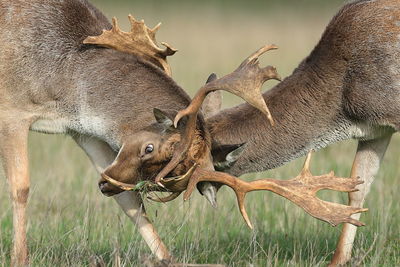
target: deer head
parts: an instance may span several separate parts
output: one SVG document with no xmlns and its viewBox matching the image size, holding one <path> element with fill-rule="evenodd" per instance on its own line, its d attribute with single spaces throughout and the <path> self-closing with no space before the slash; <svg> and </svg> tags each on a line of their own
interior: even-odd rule
<svg viewBox="0 0 400 267">
<path fill-rule="evenodd" d="M 162 110 L 154 108 L 153 112 L 156 121 L 139 132 L 124 138 L 124 142 L 115 160 L 103 173 L 99 185 L 102 192 L 107 195 L 112 195 L 121 192 L 121 189 L 108 183 L 104 177 L 111 177 L 120 182 L 134 184 L 144 181 L 154 181 L 156 176 L 167 164 L 173 155 L 175 146 L 181 142 L 182 138 L 182 134 L 185 130 L 187 120 L 183 120 L 176 128 L 172 124 L 177 111 L 169 110 Z M 212 163 L 210 148 L 210 140 L 209 135 L 205 128 L 203 119 L 199 118 L 195 132 L 193 137 L 193 141 L 185 159 L 168 174 L 170 176 L 177 176 L 185 174 L 190 167 L 195 163 L 202 165 L 205 168 L 210 168 L 209 164 Z"/>
</svg>

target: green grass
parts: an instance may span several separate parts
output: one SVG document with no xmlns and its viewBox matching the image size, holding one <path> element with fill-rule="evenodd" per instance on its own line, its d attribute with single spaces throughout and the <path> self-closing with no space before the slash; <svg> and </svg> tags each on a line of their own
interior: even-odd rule
<svg viewBox="0 0 400 267">
<path fill-rule="evenodd" d="M 112 264 L 115 250 L 119 247 L 122 263 L 126 266 L 140 266 L 140 261 L 151 253 L 132 224 L 113 200 L 102 196 L 97 187 L 97 181 L 99 177 L 84 154 L 69 137 L 36 134 L 30 135 L 31 191 L 29 205 L 28 239 L 32 266 L 88 266 L 90 257 L 99 256 L 108 264 Z M 267 192 L 254 192 L 247 197 L 246 206 L 256 230 L 251 231 L 246 227 L 238 211 L 233 193 L 224 187 L 218 194 L 220 208 L 214 209 L 197 193 L 185 204 L 181 198 L 167 204 L 146 203 L 148 212 L 165 243 L 179 262 L 206 263 L 222 263 L 233 266 L 325 266 L 333 254 L 341 227 L 333 228 L 308 216 L 299 208 L 279 197 Z M 118 16 L 124 29 L 128 28 L 126 16 L 128 12 L 145 19 L 151 27 L 161 20 L 164 24 L 160 32 L 159 40 L 168 42 L 178 48 L 179 52 L 170 60 L 175 80 L 192 94 L 205 80 L 210 72 L 226 73 L 234 69 L 242 59 L 262 45 L 268 43 L 276 43 L 281 49 L 269 53 L 263 57 L 262 64 L 275 65 L 282 76 L 287 76 L 311 50 L 318 40 L 325 26 L 339 7 L 338 0 L 316 12 L 312 2 L 300 9 L 292 8 L 287 4 L 282 7 L 254 12 L 250 9 L 239 10 L 234 8 L 224 9 L 222 4 L 196 5 L 195 14 L 187 2 L 184 6 L 176 5 L 161 9 L 156 5 L 131 5 L 127 3 L 111 6 L 103 1 L 93 1 L 109 16 Z M 365 206 L 371 209 L 361 218 L 368 226 L 360 228 L 355 243 L 353 265 L 378 266 L 400 266 L 400 197 L 398 193 L 399 165 L 398 148 L 400 144 L 400 138 L 396 135 L 393 139 Z M 312 170 L 316 175 L 333 170 L 339 175 L 345 176 L 349 174 L 356 145 L 356 141 L 347 141 L 322 150 L 314 156 Z M 8 266 L 12 236 L 12 218 L 11 205 L 6 192 L 6 184 L 3 174 L 0 178 L 0 187 L 4 189 L 0 197 L 0 266 Z M 246 178 L 274 177 L 287 179 L 296 175 L 300 169 L 303 159 L 299 159 L 283 167 L 263 173 L 246 175 Z M 322 198 L 346 203 L 346 194 L 325 191 Z M 224 105 L 230 106 L 240 102 L 237 98 L 225 94 Z M 268 82 L 264 89 L 270 88 L 275 82 Z"/>
</svg>

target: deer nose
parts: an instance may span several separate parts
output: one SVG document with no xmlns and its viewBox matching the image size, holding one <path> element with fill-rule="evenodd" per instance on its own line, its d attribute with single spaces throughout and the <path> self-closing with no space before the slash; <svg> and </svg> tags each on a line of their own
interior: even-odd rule
<svg viewBox="0 0 400 267">
<path fill-rule="evenodd" d="M 101 179 L 98 183 L 99 188 L 102 193 L 107 196 L 112 196 L 121 192 L 123 191 L 118 188 L 117 188 L 110 184 L 105 180 Z"/>
<path fill-rule="evenodd" d="M 104 193 L 104 192 L 106 188 L 108 183 L 106 182 L 108 181 L 103 180 L 105 181 L 99 181 L 98 185 L 101 192 Z"/>
</svg>

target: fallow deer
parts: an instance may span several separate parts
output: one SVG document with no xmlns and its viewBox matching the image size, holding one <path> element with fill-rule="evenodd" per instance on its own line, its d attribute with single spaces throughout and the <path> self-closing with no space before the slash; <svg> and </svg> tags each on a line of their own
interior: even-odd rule
<svg viewBox="0 0 400 267">
<path fill-rule="evenodd" d="M 207 120 L 214 143 L 214 147 L 245 143 L 238 161 L 223 170 L 233 175 L 265 170 L 277 167 L 289 161 L 305 154 L 312 149 L 320 149 L 332 143 L 351 138 L 359 139 L 358 146 L 350 177 L 360 177 L 365 182 L 358 186 L 359 191 L 349 193 L 350 206 L 361 208 L 382 160 L 393 133 L 400 130 L 400 104 L 399 100 L 400 80 L 400 0 L 382 0 L 366 1 L 355 1 L 344 6 L 328 25 L 318 44 L 311 53 L 292 74 L 272 89 L 263 95 L 276 122 L 274 128 L 269 124 L 261 113 L 249 105 L 245 104 L 224 110 Z M 331 265 L 343 264 L 350 260 L 352 248 L 357 228 L 345 223 Z M 359 219 L 360 214 L 354 214 L 353 219 Z"/>
<path fill-rule="evenodd" d="M 176 51 L 167 45 L 163 50 L 156 45 L 155 34 L 158 28 L 150 29 L 140 22 L 130 17 L 133 35 L 120 32 L 124 39 L 120 43 L 128 44 L 128 50 L 120 51 L 89 44 L 91 40 L 89 36 L 100 35 L 103 30 L 112 28 L 106 17 L 86 0 L 14 0 L 12 1 L 0 1 L 1 42 L 0 47 L 0 154 L 8 182 L 13 208 L 13 219 L 14 231 L 12 255 L 12 265 L 24 265 L 28 263 L 28 253 L 26 237 L 26 208 L 29 191 L 29 181 L 27 147 L 27 139 L 29 130 L 47 133 L 61 133 L 70 134 L 89 156 L 100 173 L 105 170 L 116 158 L 118 151 L 125 151 L 120 147 L 126 147 L 135 142 L 140 146 L 134 155 L 151 153 L 159 155 L 168 153 L 169 146 L 155 147 L 160 141 L 154 132 L 163 130 L 163 123 L 150 127 L 154 119 L 153 107 L 173 107 L 177 109 L 183 108 L 190 102 L 190 98 L 169 76 L 170 70 L 165 58 Z M 170 259 L 170 254 L 159 238 L 156 231 L 146 216 L 138 192 L 123 192 L 114 198 L 135 224 L 154 254 L 160 259 Z M 154 156 L 152 167 L 155 171 L 160 164 Z M 204 125 L 199 117 L 199 132 Z M 138 132 L 147 127 L 147 135 Z M 107 191 L 107 186 L 102 186 L 103 191 Z"/>
<path fill-rule="evenodd" d="M 298 198 L 298 190 L 292 186 L 303 182 L 298 180 L 287 183 L 271 180 L 247 184 L 231 176 L 214 172 L 211 154 L 211 141 L 202 116 L 198 115 L 201 102 L 209 91 L 226 89 L 241 96 L 266 114 L 272 123 L 271 117 L 259 91 L 259 87 L 268 79 L 278 77 L 273 67 L 260 69 L 256 63 L 258 55 L 275 47 L 265 47 L 250 57 L 233 74 L 211 82 L 203 88 L 189 107 L 188 113 L 179 113 L 173 128 L 169 116 L 188 105 L 190 100 L 186 93 L 170 78 L 166 57 L 174 53 L 174 49 L 165 44 L 167 49 L 161 49 L 156 45 L 155 34 L 157 28 L 151 29 L 130 17 L 133 33 L 125 33 L 119 29 L 115 19 L 112 27 L 104 16 L 85 0 L 33 0 L 17 0 L 0 2 L 1 39 L 8 40 L 0 44 L 1 111 L 0 115 L 1 157 L 10 188 L 10 193 L 13 204 L 14 239 L 12 257 L 12 264 L 21 265 L 28 263 L 28 252 L 26 240 L 26 206 L 29 190 L 29 181 L 27 151 L 27 135 L 29 130 L 50 133 L 69 133 L 86 152 L 104 179 L 114 177 L 121 181 L 137 182 L 143 180 L 156 180 L 155 190 L 173 191 L 173 196 L 188 188 L 187 198 L 198 181 L 212 181 L 225 182 L 237 191 L 242 213 L 249 224 L 243 205 L 245 191 L 265 189 L 275 191 L 289 198 Z M 136 225 L 154 254 L 160 259 L 170 259 L 170 255 L 146 216 L 138 192 L 123 192 L 102 180 L 99 185 L 104 193 L 114 194 L 117 202 Z M 337 214 L 329 214 L 313 209 L 315 203 L 324 203 L 313 197 L 316 189 L 327 188 L 336 190 L 353 191 L 359 180 L 337 179 L 339 185 L 332 185 L 332 175 L 328 175 L 324 181 L 301 196 L 311 196 L 311 200 L 297 203 L 314 216 L 334 224 L 345 222 L 361 225 L 358 221 L 350 218 L 351 214 L 364 211 L 360 209 L 326 203 L 338 209 Z M 156 123 L 153 123 L 153 107 L 173 107 L 174 111 L 165 113 L 155 110 Z M 299 180 L 309 177 L 312 185 L 316 180 L 308 174 L 307 165 Z M 187 119 L 177 121 L 183 115 L 189 115 Z M 289 194 L 280 192 L 283 187 Z M 168 178 L 176 175 L 181 178 Z"/>
</svg>

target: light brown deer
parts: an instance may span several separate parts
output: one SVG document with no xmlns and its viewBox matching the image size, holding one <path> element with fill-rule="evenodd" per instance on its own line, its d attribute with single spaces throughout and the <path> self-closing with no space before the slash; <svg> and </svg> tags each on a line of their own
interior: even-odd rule
<svg viewBox="0 0 400 267">
<path fill-rule="evenodd" d="M 87 36 L 95 36 L 112 27 L 104 15 L 85 0 L 67 0 L 63 1 L 47 0 L 0 1 L 1 42 L 0 47 L 0 153 L 9 185 L 13 208 L 14 239 L 12 253 L 12 264 L 17 265 L 28 264 L 28 253 L 26 237 L 26 208 L 29 191 L 29 181 L 27 147 L 28 130 L 50 133 L 69 133 L 89 156 L 100 173 L 115 161 L 118 151 L 120 157 L 135 146 L 139 150 L 131 151 L 130 158 L 142 156 L 140 166 L 142 176 L 134 177 L 139 180 L 152 173 L 157 174 L 168 161 L 174 142 L 179 141 L 180 129 L 171 129 L 166 116 L 163 112 L 156 111 L 156 123 L 153 113 L 153 107 L 172 107 L 176 109 L 165 113 L 175 113 L 189 104 L 190 98 L 169 76 L 170 70 L 165 58 L 175 51 L 169 45 L 163 50 L 156 46 L 155 35 L 157 28 L 149 29 L 142 23 L 131 18 L 133 35 L 120 32 L 115 24 L 113 31 L 119 33 L 125 46 L 111 49 L 89 44 L 93 39 Z M 125 192 L 115 196 L 117 202 L 136 225 L 154 254 L 160 259 L 170 259 L 170 255 L 146 216 L 139 194 L 135 192 Z M 209 138 L 201 116 L 198 120 L 198 145 L 190 151 L 195 158 L 197 150 L 209 150 L 209 144 L 201 141 Z M 186 169 L 184 161 L 170 175 L 179 175 Z M 203 192 L 212 200 L 212 193 L 203 185 Z M 164 143 L 162 133 L 168 133 L 169 139 Z M 108 185 L 100 184 L 103 192 L 107 193 Z M 201 153 L 202 157 L 211 157 L 209 153 Z M 193 160 L 189 155 L 187 161 Z M 208 159 L 207 164 L 213 165 Z"/>
<path fill-rule="evenodd" d="M 88 44 L 92 40 L 87 36 L 100 35 L 104 29 L 111 29 L 111 25 L 103 14 L 85 0 L 15 0 L 0 2 L 1 43 L 0 48 L 0 154 L 9 186 L 13 209 L 14 233 L 12 255 L 12 265 L 24 265 L 28 263 L 28 252 L 26 238 L 26 208 L 29 190 L 29 181 L 27 147 L 28 130 L 50 133 L 63 133 L 70 134 L 89 156 L 100 173 L 105 170 L 116 158 L 118 150 L 122 156 L 123 148 L 135 142 L 141 147 L 132 156 L 154 154 L 147 157 L 154 171 L 162 167 L 162 161 L 157 163 L 157 155 L 167 156 L 170 146 L 177 138 L 159 147 L 155 147 L 161 140 L 157 133 L 166 130 L 163 123 L 154 122 L 153 107 L 172 107 L 180 110 L 189 104 L 190 98 L 169 76 L 170 70 L 166 61 L 166 56 L 173 54 L 174 50 L 166 44 L 166 49 L 161 49 L 156 45 L 155 34 L 158 28 L 149 29 L 144 24 L 131 18 L 133 36 L 120 32 L 125 39 L 128 50 L 121 51 Z M 136 225 L 152 251 L 159 259 L 169 259 L 170 255 L 145 213 L 139 194 L 135 192 L 125 192 L 115 196 L 117 202 Z M 199 117 L 199 132 L 203 131 L 204 123 Z M 102 186 L 103 191 L 107 191 L 107 186 Z M 162 120 L 163 112 L 157 119 Z M 142 133 L 146 127 L 147 135 Z M 202 144 L 198 149 L 205 149 Z"/>
</svg>

